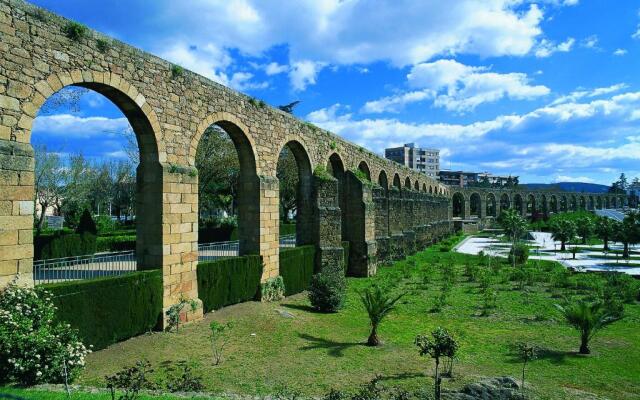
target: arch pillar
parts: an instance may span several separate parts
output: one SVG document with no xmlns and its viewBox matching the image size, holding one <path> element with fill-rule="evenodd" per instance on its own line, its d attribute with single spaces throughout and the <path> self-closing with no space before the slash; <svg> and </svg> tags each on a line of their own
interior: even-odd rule
<svg viewBox="0 0 640 400">
<path fill-rule="evenodd" d="M 375 237 L 376 229 L 375 225 L 376 219 L 375 206 L 373 201 L 372 184 L 368 181 L 363 181 L 359 178 L 351 171 L 347 171 L 345 175 L 346 191 L 347 219 L 349 223 L 345 231 L 346 235 L 345 239 L 350 242 L 348 268 L 347 273 L 351 276 L 366 277 L 375 275 L 376 271 L 376 262 L 375 258 L 376 250 L 376 244 Z"/>
<path fill-rule="evenodd" d="M 340 208 L 339 191 L 339 183 L 337 179 L 331 176 L 319 176 L 314 173 L 312 191 L 313 214 L 312 237 L 316 247 L 315 273 L 323 271 L 340 269 L 344 274 L 344 251 L 341 241 L 341 235 L 342 229 L 341 224 L 342 216 L 342 212 Z"/>
<path fill-rule="evenodd" d="M 380 186 L 375 186 L 372 190 L 372 196 L 375 209 L 375 230 L 376 250 L 377 262 L 386 262 L 389 258 L 389 225 L 388 194 L 386 189 Z"/>
</svg>

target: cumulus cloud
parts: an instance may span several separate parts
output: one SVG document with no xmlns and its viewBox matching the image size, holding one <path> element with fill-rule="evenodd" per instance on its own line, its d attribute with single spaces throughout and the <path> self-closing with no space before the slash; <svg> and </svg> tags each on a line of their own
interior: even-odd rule
<svg viewBox="0 0 640 400">
<path fill-rule="evenodd" d="M 600 96 L 620 91 L 629 87 L 624 83 L 619 83 L 607 87 L 603 87 L 597 88 L 590 90 L 579 90 L 572 92 L 568 95 L 562 96 L 552 102 L 551 105 L 554 105 L 571 102 L 574 102 L 583 98 L 591 98 Z"/>
<path fill-rule="evenodd" d="M 613 55 L 618 56 L 622 56 L 626 55 L 628 51 L 626 49 L 618 48 L 613 53 Z"/>
<path fill-rule="evenodd" d="M 289 67 L 286 65 L 281 65 L 275 62 L 271 62 L 265 66 L 265 73 L 270 76 L 275 75 L 289 71 Z"/>
<path fill-rule="evenodd" d="M 293 88 L 300 91 L 306 89 L 306 86 L 315 84 L 319 73 L 327 64 L 315 62 L 308 60 L 304 60 L 302 61 L 298 61 L 293 63 L 289 72 L 290 81 Z"/>
<path fill-rule="evenodd" d="M 597 35 L 591 35 L 581 41 L 581 46 L 591 49 L 599 49 L 598 45 L 599 41 L 599 39 Z"/>
<path fill-rule="evenodd" d="M 121 135 L 126 129 L 130 129 L 130 125 L 128 121 L 125 117 L 117 118 L 110 118 L 99 116 L 85 117 L 69 114 L 56 114 L 52 115 L 38 116 L 34 121 L 32 130 L 48 135 L 64 137 L 65 138 L 102 138 L 113 137 Z"/>
<path fill-rule="evenodd" d="M 434 105 L 452 111 L 462 112 L 472 110 L 481 104 L 498 101 L 503 98 L 518 99 L 531 99 L 546 95 L 551 91 L 547 87 L 540 85 L 530 85 L 528 75 L 521 73 L 512 73 L 502 74 L 490 71 L 487 67 L 468 66 L 451 59 L 443 59 L 428 63 L 421 63 L 413 67 L 407 77 L 410 86 L 419 90 L 386 97 L 376 100 L 367 102 L 363 108 L 364 112 L 374 113 L 389 112 L 397 112 L 403 105 L 428 99 L 434 99 Z"/>
<path fill-rule="evenodd" d="M 575 43 L 575 38 L 569 38 L 566 40 L 558 44 L 552 41 L 546 39 L 542 39 L 538 44 L 535 49 L 534 53 L 536 57 L 540 58 L 544 58 L 548 57 L 557 52 L 569 52 L 573 47 Z"/>
</svg>

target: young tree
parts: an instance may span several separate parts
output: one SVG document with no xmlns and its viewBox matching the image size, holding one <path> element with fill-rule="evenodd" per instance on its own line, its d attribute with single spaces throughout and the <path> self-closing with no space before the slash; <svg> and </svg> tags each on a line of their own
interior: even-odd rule
<svg viewBox="0 0 640 400">
<path fill-rule="evenodd" d="M 233 322 L 227 322 L 226 324 L 222 324 L 216 321 L 212 321 L 210 324 L 210 335 L 214 365 L 219 365 L 223 359 L 223 353 L 229 339 L 229 331 L 233 326 Z"/>
<path fill-rule="evenodd" d="M 640 214 L 633 212 L 626 215 L 622 222 L 617 224 L 614 234 L 615 240 L 623 243 L 623 258 L 629 258 L 630 254 L 629 247 L 632 244 L 638 243 L 640 240 Z"/>
<path fill-rule="evenodd" d="M 579 351 L 580 354 L 590 354 L 589 344 L 591 340 L 599 330 L 623 317 L 615 316 L 607 310 L 603 303 L 598 301 L 590 303 L 585 300 L 579 300 L 565 306 L 557 305 L 556 306 L 569 325 L 570 325 L 580 332 L 581 343 Z"/>
<path fill-rule="evenodd" d="M 578 235 L 582 238 L 582 244 L 586 244 L 589 237 L 593 232 L 594 225 L 590 217 L 583 216 L 576 219 L 575 224 L 576 222 L 576 231 Z"/>
<path fill-rule="evenodd" d="M 574 239 L 576 235 L 576 226 L 574 222 L 565 218 L 561 218 L 553 223 L 551 226 L 552 235 L 553 239 L 561 242 L 561 251 L 566 251 L 566 243 Z"/>
<path fill-rule="evenodd" d="M 60 158 L 57 153 L 49 152 L 45 146 L 36 146 L 34 149 L 35 163 L 34 186 L 35 200 L 40 206 L 40 212 L 36 224 L 38 235 L 44 226 L 45 216 L 47 211 L 50 206 L 59 206 L 62 196 L 64 185 L 64 172 Z"/>
<path fill-rule="evenodd" d="M 518 356 L 519 356 L 523 363 L 522 374 L 522 378 L 521 389 L 523 398 L 524 398 L 525 382 L 525 370 L 528 362 L 534 360 L 537 356 L 537 346 L 524 342 L 520 342 L 522 343 L 517 343 L 516 347 L 518 352 Z"/>
<path fill-rule="evenodd" d="M 445 357 L 454 358 L 458 348 L 458 344 L 452 335 L 444 328 L 438 327 L 433 331 L 431 333 L 431 337 L 424 335 L 418 335 L 414 342 L 419 349 L 420 356 L 429 356 L 434 359 L 436 364 L 435 377 L 435 400 L 441 400 L 441 378 L 439 372 L 439 366 L 441 358 Z"/>
<path fill-rule="evenodd" d="M 609 239 L 615 234 L 616 225 L 615 221 L 607 217 L 599 217 L 596 222 L 595 230 L 599 237 L 603 240 L 604 246 L 604 250 L 607 251 L 609 250 L 609 245 L 608 247 Z"/>
<path fill-rule="evenodd" d="M 512 245 L 512 249 L 515 248 L 517 243 L 520 239 L 527 231 L 527 223 L 525 219 L 515 210 L 507 210 L 502 213 L 500 220 L 500 223 L 505 233 L 511 239 Z M 513 266 L 515 269 L 515 257 L 513 257 Z"/>
<path fill-rule="evenodd" d="M 368 314 L 371 327 L 371 331 L 367 341 L 367 345 L 372 346 L 377 346 L 381 344 L 377 333 L 379 325 L 386 316 L 394 310 L 397 302 L 402 298 L 404 294 L 401 294 L 393 297 L 384 292 L 380 287 L 376 286 L 374 287 L 368 288 L 360 293 L 360 296 L 364 307 Z"/>
</svg>

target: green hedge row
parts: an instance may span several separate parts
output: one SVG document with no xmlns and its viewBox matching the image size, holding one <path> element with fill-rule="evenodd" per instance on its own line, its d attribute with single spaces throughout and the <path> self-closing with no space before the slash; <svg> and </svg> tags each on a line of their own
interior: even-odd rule
<svg viewBox="0 0 640 400">
<path fill-rule="evenodd" d="M 159 326 L 162 317 L 163 287 L 161 270 L 133 272 L 122 276 L 44 285 L 42 287 L 52 293 L 53 301 L 57 308 L 57 318 L 68 323 L 79 331 L 80 337 L 85 345 L 93 345 L 94 350 L 105 348 L 111 344 L 145 333 Z"/>
<path fill-rule="evenodd" d="M 126 235 L 124 236 L 114 236 L 98 237 L 97 240 L 96 249 L 98 252 L 113 251 L 119 251 L 136 250 L 136 235 Z"/>
<path fill-rule="evenodd" d="M 261 257 L 257 255 L 247 255 L 198 264 L 197 269 L 198 291 L 199 297 L 203 302 L 204 311 L 208 312 L 229 305 L 251 300 L 258 296 L 260 288 L 260 282 L 263 270 Z"/>
<path fill-rule="evenodd" d="M 304 291 L 309 287 L 314 270 L 315 250 L 315 245 L 307 245 L 298 247 L 283 249 L 280 250 L 279 261 L 280 274 L 283 279 L 285 287 L 285 295 L 288 296 Z"/>
<path fill-rule="evenodd" d="M 60 231 L 49 235 L 40 235 L 34 237 L 34 260 L 70 257 L 96 253 L 96 236 L 90 233 L 78 234 L 71 234 Z"/>
</svg>

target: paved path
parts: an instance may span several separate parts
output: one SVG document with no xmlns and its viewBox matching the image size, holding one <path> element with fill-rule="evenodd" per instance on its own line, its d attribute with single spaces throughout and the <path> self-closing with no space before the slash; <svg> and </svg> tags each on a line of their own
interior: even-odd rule
<svg viewBox="0 0 640 400">
<path fill-rule="evenodd" d="M 615 210 L 609 209 L 604 209 L 600 210 L 596 210 L 595 212 L 597 215 L 607 217 L 615 220 L 619 222 L 623 221 L 625 215 L 623 212 Z"/>
<path fill-rule="evenodd" d="M 557 261 L 566 267 L 578 271 L 614 271 L 621 272 L 636 276 L 640 276 L 640 267 L 636 266 L 626 266 L 627 261 L 623 261 L 621 258 L 617 260 L 614 258 L 606 260 L 594 258 L 605 254 L 601 251 L 584 251 L 576 254 L 576 258 L 574 261 L 571 253 L 557 253 L 555 250 L 560 248 L 560 243 L 553 240 L 551 234 L 546 232 L 531 232 L 532 239 L 527 243 L 532 246 L 536 246 L 531 252 L 530 259 L 536 259 Z M 461 253 L 477 255 L 481 250 L 486 254 L 497 256 L 506 257 L 510 248 L 510 244 L 495 238 L 488 238 L 471 236 L 458 245 L 455 250 Z M 622 246 L 618 244 L 611 244 L 610 247 L 616 250 L 621 250 Z M 586 247 L 595 248 L 602 248 L 602 245 L 596 246 L 588 246 L 578 245 L 577 247 L 582 248 Z M 630 263 L 640 263 L 640 260 L 631 260 Z M 611 256 L 615 253 L 608 253 Z"/>
</svg>

